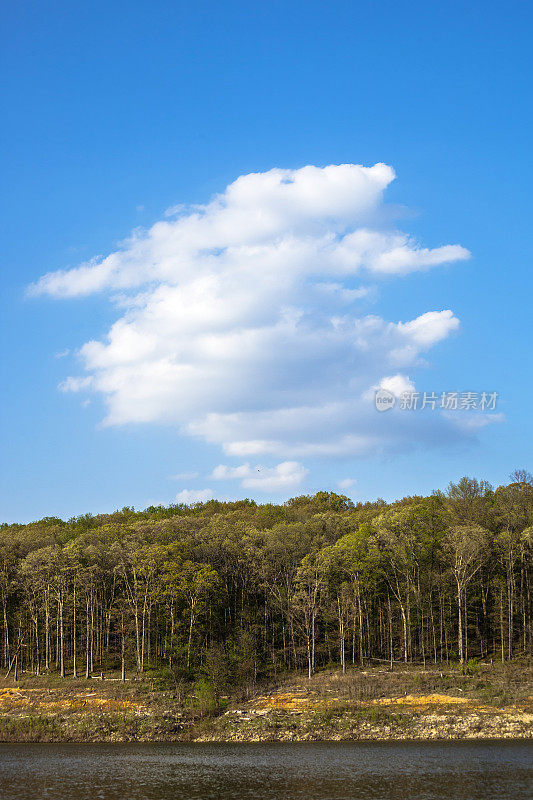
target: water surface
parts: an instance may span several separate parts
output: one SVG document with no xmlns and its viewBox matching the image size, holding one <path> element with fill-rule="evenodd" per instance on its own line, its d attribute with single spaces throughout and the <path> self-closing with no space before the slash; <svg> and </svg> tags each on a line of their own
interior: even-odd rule
<svg viewBox="0 0 533 800">
<path fill-rule="evenodd" d="M 61 744 L 0 745 L 0 800 L 218 800 L 482 800 L 530 800 L 533 796 L 533 741 L 494 742 L 379 742 L 232 744 Z"/>
</svg>

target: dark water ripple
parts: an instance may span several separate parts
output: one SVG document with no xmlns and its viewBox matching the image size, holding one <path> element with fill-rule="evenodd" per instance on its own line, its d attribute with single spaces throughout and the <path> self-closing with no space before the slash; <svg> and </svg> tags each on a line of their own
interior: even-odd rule
<svg viewBox="0 0 533 800">
<path fill-rule="evenodd" d="M 533 741 L 497 742 L 479 742 L 374 743 L 362 742 L 282 744 L 212 744 L 52 745 L 0 745 L 0 800 L 190 800 L 399 800 L 531 800 L 533 796 Z"/>
</svg>

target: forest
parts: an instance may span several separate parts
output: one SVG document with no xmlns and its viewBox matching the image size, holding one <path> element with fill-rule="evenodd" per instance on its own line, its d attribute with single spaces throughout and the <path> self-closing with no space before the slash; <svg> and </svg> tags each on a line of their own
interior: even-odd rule
<svg viewBox="0 0 533 800">
<path fill-rule="evenodd" d="M 144 672 L 170 676 L 179 685 L 190 685 L 202 678 L 214 685 L 244 685 L 292 670 L 303 670 L 310 676 L 324 666 L 377 663 L 456 663 L 465 665 L 476 659 L 505 661 L 531 653 L 531 580 L 533 545 L 533 477 L 523 469 L 512 474 L 509 484 L 494 488 L 485 481 L 466 477 L 428 496 L 408 496 L 396 502 L 354 502 L 344 496 L 328 492 L 296 497 L 282 504 L 258 504 L 250 500 L 153 507 L 140 511 L 128 508 L 109 514 L 79 516 L 66 521 L 52 517 L 28 524 L 3 524 L 0 528 L 1 665 L 5 673 L 87 677 L 114 670 L 121 679 Z"/>
</svg>

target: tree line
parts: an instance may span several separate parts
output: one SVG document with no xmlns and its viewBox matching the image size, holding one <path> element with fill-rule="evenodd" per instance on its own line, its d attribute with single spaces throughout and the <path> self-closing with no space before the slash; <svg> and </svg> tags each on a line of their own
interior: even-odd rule
<svg viewBox="0 0 533 800">
<path fill-rule="evenodd" d="M 320 666 L 388 662 L 466 662 L 472 658 L 506 660 L 531 653 L 531 577 L 533 546 L 533 477 L 523 470 L 514 473 L 509 484 L 495 489 L 486 482 L 468 477 L 431 496 L 409 496 L 399 501 L 355 503 L 344 496 L 326 492 L 294 498 L 281 505 L 256 503 L 250 500 L 150 507 L 140 512 L 128 507 L 111 514 L 81 516 L 66 521 L 50 517 L 26 525 L 5 524 L 0 527 L 1 662 L 6 674 L 13 670 L 89 677 L 107 670 L 120 670 L 123 677 L 149 670 L 168 671 L 178 680 L 193 681 L 207 670 L 225 669 L 233 681 L 244 684 L 288 670 L 305 669 L 310 677 Z"/>
</svg>

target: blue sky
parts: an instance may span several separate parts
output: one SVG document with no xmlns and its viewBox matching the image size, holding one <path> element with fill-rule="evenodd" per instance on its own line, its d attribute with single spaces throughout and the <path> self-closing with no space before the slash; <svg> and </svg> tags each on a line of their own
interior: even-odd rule
<svg viewBox="0 0 533 800">
<path fill-rule="evenodd" d="M 203 496 L 285 499 L 298 493 L 343 487 L 355 500 L 427 492 L 469 473 L 501 484 L 515 467 L 531 467 L 531 290 L 530 157 L 532 9 L 528 3 L 240 2 L 97 2 L 87 5 L 45 1 L 6 4 L 2 37 L 2 221 L 2 520 L 25 521 L 48 515 L 68 516 Z M 498 418 L 485 425 L 476 411 L 445 419 L 441 413 L 372 412 L 370 394 L 379 382 L 398 374 L 420 391 L 498 391 Z M 376 232 L 380 263 L 391 263 L 390 248 L 400 247 L 406 270 L 337 264 L 347 253 L 324 255 L 324 236 L 342 237 L 363 229 Z M 150 227 L 160 221 L 173 264 L 182 257 L 181 232 L 198 212 L 212 248 L 208 267 L 195 242 L 186 269 L 208 281 L 193 289 L 155 253 Z M 96 292 L 80 291 L 80 272 L 40 285 L 42 275 L 68 270 L 117 252 L 119 277 L 102 281 Z M 382 321 L 356 358 L 350 350 L 350 330 L 370 316 Z M 415 331 L 397 325 L 448 309 L 460 325 L 438 317 L 424 343 Z M 324 172 L 327 165 L 378 165 L 393 167 L 396 178 L 361 171 Z M 250 220 L 273 210 L 277 221 L 270 234 L 250 239 Z M 341 308 L 316 298 L 318 291 L 366 293 Z M 128 354 L 105 338 L 119 320 L 133 349 Z M 286 240 L 310 250 L 290 252 L 292 274 L 276 248 Z M 267 174 L 245 184 L 244 200 L 225 188 L 251 173 Z M 206 303 L 198 294 L 213 275 L 225 284 Z M 227 243 L 245 253 L 247 273 L 226 258 Z M 154 311 L 156 298 L 168 298 L 173 324 Z M 395 354 L 407 335 L 415 353 L 399 362 Z M 81 391 L 61 391 L 67 378 L 86 379 Z M 234 315 L 213 333 L 213 319 L 222 308 Z M 447 245 L 460 246 L 472 256 L 444 258 Z M 184 348 L 187 372 L 176 370 L 177 348 Z M 344 327 L 333 343 L 330 322 L 342 317 Z M 221 206 L 226 222 L 222 239 L 215 238 Z M 104 343 L 89 353 L 80 350 L 89 340 Z M 136 229 L 139 246 L 121 245 Z M 153 337 L 153 349 L 140 360 L 139 352 Z M 313 342 L 329 342 L 319 359 Z M 317 188 L 316 205 L 309 211 L 308 196 Z M 398 231 L 410 237 L 390 245 Z M 268 174 L 277 182 L 272 201 Z M 233 302 L 242 285 L 242 306 Z"/>
</svg>

